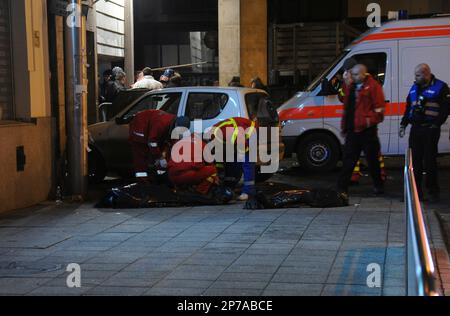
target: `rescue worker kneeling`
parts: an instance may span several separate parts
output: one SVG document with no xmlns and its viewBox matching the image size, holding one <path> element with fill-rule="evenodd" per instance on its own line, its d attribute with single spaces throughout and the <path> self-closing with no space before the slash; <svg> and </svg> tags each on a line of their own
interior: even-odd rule
<svg viewBox="0 0 450 316">
<path fill-rule="evenodd" d="M 241 195 L 238 198 L 239 201 L 247 201 L 256 194 L 255 190 L 256 162 L 252 162 L 250 158 L 250 139 L 257 136 L 257 130 L 258 126 L 257 122 L 245 118 L 235 117 L 216 124 L 213 128 L 212 132 L 216 140 L 223 144 L 224 148 L 224 163 L 217 165 L 224 169 L 225 177 L 225 182 L 230 182 L 236 184 L 241 178 L 243 172 L 244 178 L 244 184 Z M 227 161 L 227 150 L 234 149 L 234 161 Z"/>
<path fill-rule="evenodd" d="M 203 155 L 203 151 L 206 145 L 199 135 L 194 135 L 183 138 L 172 147 L 171 158 L 168 164 L 168 173 L 170 182 L 178 189 L 181 189 L 176 193 L 181 194 L 186 193 L 191 195 L 196 195 L 213 201 L 218 204 L 227 204 L 233 197 L 231 190 L 220 186 L 217 168 L 215 165 L 204 162 Z M 187 149 L 190 149 L 190 154 L 183 151 Z"/>
<path fill-rule="evenodd" d="M 186 117 L 182 117 L 178 118 L 174 115 L 158 110 L 147 110 L 137 114 L 130 124 L 129 135 L 129 139 L 132 149 L 134 170 L 135 169 L 135 177 L 142 181 L 149 181 L 154 180 L 149 172 L 152 166 L 159 170 L 165 170 L 167 167 L 167 161 L 164 153 L 170 151 L 171 141 L 171 135 L 173 130 L 178 127 L 190 128 L 190 120 Z"/>
</svg>

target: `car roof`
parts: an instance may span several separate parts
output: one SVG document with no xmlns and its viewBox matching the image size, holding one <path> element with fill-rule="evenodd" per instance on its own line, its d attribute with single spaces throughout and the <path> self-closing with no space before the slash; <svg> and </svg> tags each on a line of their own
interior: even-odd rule
<svg viewBox="0 0 450 316">
<path fill-rule="evenodd" d="M 200 86 L 191 86 L 189 87 L 183 87 L 167 88 L 160 90 L 155 90 L 149 91 L 148 95 L 149 94 L 159 93 L 164 92 L 182 92 L 191 91 L 196 92 L 194 91 L 201 92 L 216 92 L 214 93 L 220 92 L 224 93 L 233 91 L 237 92 L 241 94 L 256 93 L 263 93 L 267 94 L 267 92 L 263 90 L 254 89 L 250 88 L 232 87 L 222 87 Z"/>
<path fill-rule="evenodd" d="M 126 112 L 138 102 L 144 98 L 153 94 L 165 93 L 186 92 L 194 92 L 196 91 L 204 93 L 209 93 L 207 92 L 216 93 L 227 93 L 235 91 L 241 95 L 245 95 L 251 93 L 262 93 L 268 95 L 267 91 L 257 89 L 236 87 L 222 87 L 200 86 L 190 86 L 186 87 L 182 87 L 168 88 L 157 90 L 151 90 L 146 93 L 142 94 L 141 96 L 131 103 L 115 116 L 121 116 Z"/>
</svg>

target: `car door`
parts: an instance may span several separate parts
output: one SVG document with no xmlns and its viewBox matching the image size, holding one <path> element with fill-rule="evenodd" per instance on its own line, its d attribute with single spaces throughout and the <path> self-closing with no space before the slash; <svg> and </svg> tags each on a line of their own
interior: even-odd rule
<svg viewBox="0 0 450 316">
<path fill-rule="evenodd" d="M 130 169 L 132 166 L 132 161 L 131 148 L 128 141 L 129 133 L 129 123 L 136 114 L 142 111 L 154 109 L 159 109 L 175 115 L 179 115 L 180 106 L 183 96 L 183 91 L 166 93 L 156 92 L 147 96 L 141 100 L 121 117 L 122 123 L 113 124 L 108 131 L 109 146 L 107 163 L 110 169 Z"/>
</svg>

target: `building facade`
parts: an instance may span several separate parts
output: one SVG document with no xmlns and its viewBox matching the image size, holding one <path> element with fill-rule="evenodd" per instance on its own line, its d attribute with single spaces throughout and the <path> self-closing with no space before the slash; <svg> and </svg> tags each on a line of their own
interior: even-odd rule
<svg viewBox="0 0 450 316">
<path fill-rule="evenodd" d="M 64 31 L 66 20 L 64 11 L 69 1 L 49 0 L 0 0 L 0 175 L 0 212 L 28 207 L 37 204 L 55 196 L 61 178 L 67 135 L 65 91 L 66 93 L 65 70 Z M 130 76 L 130 82 L 134 78 L 133 36 L 133 0 L 99 0 L 89 10 L 86 29 L 86 96 L 85 123 L 82 128 L 87 128 L 88 115 L 91 123 L 96 119 L 98 85 L 102 67 L 111 68 L 116 65 L 124 68 Z"/>
<path fill-rule="evenodd" d="M 52 179 L 52 119 L 50 93 L 50 80 L 47 27 L 47 4 L 45 0 L 0 0 L 1 45 L 0 66 L 1 71 L 0 88 L 0 175 L 0 212 L 30 206 L 46 200 L 51 189 Z"/>
<path fill-rule="evenodd" d="M 134 33 L 133 4 L 133 0 L 111 0 L 107 1 L 101 0 L 95 3 L 96 18 L 95 16 L 97 46 L 98 66 L 100 75 L 104 71 L 119 66 L 124 69 L 127 74 L 128 82 L 130 84 L 134 83 L 134 47 L 133 43 Z"/>
</svg>

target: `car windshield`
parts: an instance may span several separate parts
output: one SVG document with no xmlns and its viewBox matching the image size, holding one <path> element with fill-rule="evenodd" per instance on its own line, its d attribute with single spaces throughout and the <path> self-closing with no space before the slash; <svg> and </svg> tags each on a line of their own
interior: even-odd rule
<svg viewBox="0 0 450 316">
<path fill-rule="evenodd" d="M 137 100 L 145 94 L 149 92 L 149 90 L 147 89 L 134 89 L 130 90 L 125 90 L 120 92 L 114 101 L 111 106 L 108 106 L 108 118 L 112 118 L 119 114 L 120 113 L 126 108 Z"/>
<path fill-rule="evenodd" d="M 311 92 L 317 88 L 317 87 L 328 74 L 334 69 L 336 65 L 344 59 L 350 52 L 350 50 L 346 50 L 324 71 L 314 80 L 306 90 L 306 92 Z"/>
</svg>

